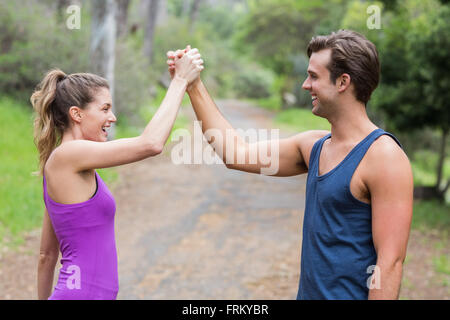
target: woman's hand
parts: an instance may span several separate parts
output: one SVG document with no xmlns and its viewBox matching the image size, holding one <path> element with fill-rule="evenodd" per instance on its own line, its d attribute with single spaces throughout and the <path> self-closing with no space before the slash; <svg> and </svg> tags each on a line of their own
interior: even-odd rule
<svg viewBox="0 0 450 320">
<path fill-rule="evenodd" d="M 174 78 L 180 78 L 186 80 L 189 86 L 191 84 L 199 77 L 201 71 L 204 69 L 203 65 L 203 61 L 200 54 L 197 49 L 190 49 L 190 45 L 184 50 L 178 50 L 173 57 L 173 63 L 171 64 L 172 68 L 171 75 Z"/>
<path fill-rule="evenodd" d="M 172 51 L 167 52 L 168 61 L 167 59 L 167 61 L 169 73 L 172 80 L 175 76 L 176 72 L 176 62 L 180 59 L 191 50 L 191 48 L 189 44 L 185 49 L 182 50 Z M 188 91 L 200 78 L 199 74 L 198 77 L 188 84 Z M 197 59 L 197 64 L 198 62 L 201 66 L 203 71 L 203 61 L 200 57 L 196 56 L 200 59 Z M 196 50 L 197 54 L 199 54 L 198 49 L 194 49 L 192 50 Z"/>
</svg>

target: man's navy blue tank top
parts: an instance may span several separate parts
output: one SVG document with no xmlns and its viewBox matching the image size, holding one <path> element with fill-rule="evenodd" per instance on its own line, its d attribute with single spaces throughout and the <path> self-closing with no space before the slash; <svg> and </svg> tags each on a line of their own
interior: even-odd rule
<svg viewBox="0 0 450 320">
<path fill-rule="evenodd" d="M 350 193 L 350 183 L 353 175 L 360 162 L 373 142 L 379 137 L 386 134 L 390 136 L 401 146 L 397 139 L 391 134 L 377 128 L 353 148 L 343 161 L 326 174 L 319 176 L 319 158 L 324 141 L 330 138 L 330 133 L 315 143 L 311 152 L 307 179 L 305 212 L 304 216 L 300 282 L 297 299 L 367 299 L 369 290 L 367 283 L 377 259 L 372 237 L 372 218 L 371 205 L 358 200 Z"/>
</svg>

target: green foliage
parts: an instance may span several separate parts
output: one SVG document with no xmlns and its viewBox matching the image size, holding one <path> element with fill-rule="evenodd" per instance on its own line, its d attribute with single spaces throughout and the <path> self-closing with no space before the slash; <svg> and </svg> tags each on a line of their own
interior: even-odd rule
<svg viewBox="0 0 450 320">
<path fill-rule="evenodd" d="M 0 56 L 0 91 L 5 94 L 14 95 L 25 101 L 29 99 L 33 90 L 49 69 L 58 67 L 67 73 L 88 71 L 88 49 L 89 41 L 88 28 L 82 26 L 81 30 L 69 30 L 63 22 L 58 22 L 56 14 L 38 2 L 25 0 L 20 2 L 12 1 L 0 1 L 0 8 Z M 86 23 L 90 20 L 83 13 L 83 22 Z"/>
<path fill-rule="evenodd" d="M 276 93 L 284 106 L 286 103 L 283 98 L 286 93 L 294 94 L 297 100 L 295 106 L 301 107 L 308 103 L 310 98 L 307 92 L 301 89 L 301 84 L 306 77 L 306 70 L 309 62 L 306 56 L 306 48 L 313 35 L 320 34 L 327 34 L 339 28 L 342 19 L 346 11 L 347 0 L 338 0 L 324 1 L 320 0 L 310 1 L 303 1 L 285 0 L 279 1 L 271 0 L 269 1 L 249 1 L 249 13 L 242 18 L 238 25 L 236 34 L 234 38 L 234 47 L 241 53 L 251 57 L 258 62 L 274 71 L 277 76 L 279 89 Z"/>
<path fill-rule="evenodd" d="M 249 64 L 248 67 L 243 70 L 237 74 L 234 80 L 234 84 L 233 88 L 238 97 L 259 98 L 265 98 L 270 96 L 270 89 L 273 81 L 274 75 L 270 71 L 262 69 L 262 68 L 255 64 Z"/>
<path fill-rule="evenodd" d="M 442 129 L 448 129 L 450 122 L 450 109 L 448 105 L 449 98 L 450 76 L 448 72 L 450 65 L 450 6 L 444 6 L 437 11 L 435 2 L 431 1 L 426 5 L 412 0 L 407 2 L 399 10 L 398 14 L 391 22 L 392 26 L 386 34 L 381 53 L 383 82 L 378 91 L 376 106 L 387 113 L 390 122 L 399 129 L 419 129 L 427 126 Z"/>
<path fill-rule="evenodd" d="M 262 3 L 257 1 L 250 1 L 250 11 L 239 24 L 236 35 L 236 48 L 243 53 L 250 55 L 277 73 L 286 74 L 291 73 L 293 65 L 289 58 L 292 55 L 300 52 L 304 52 L 309 41 L 312 35 L 315 24 L 315 20 L 323 10 L 318 1 L 314 1 L 308 6 L 306 1 L 300 3 L 305 7 L 299 8 L 300 2 L 289 0 L 281 1 L 266 1 Z"/>
<path fill-rule="evenodd" d="M 148 67 L 148 63 L 143 55 L 142 50 L 135 50 L 133 47 L 133 39 L 129 39 L 121 42 L 117 42 L 116 49 L 115 84 L 115 90 L 114 101 L 119 122 L 121 118 L 126 117 L 129 121 L 129 123 L 137 125 L 142 123 L 139 113 L 140 108 L 144 106 L 149 97 L 149 88 L 151 83 L 155 83 L 160 73 L 155 71 Z"/>
</svg>

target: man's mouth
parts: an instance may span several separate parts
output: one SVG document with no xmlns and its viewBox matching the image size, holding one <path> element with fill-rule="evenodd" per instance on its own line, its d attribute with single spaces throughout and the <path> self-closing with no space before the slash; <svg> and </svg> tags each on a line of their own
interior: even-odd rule
<svg viewBox="0 0 450 320">
<path fill-rule="evenodd" d="M 103 132 L 107 134 L 108 134 L 108 129 L 109 131 L 110 126 L 103 126 L 102 129 Z"/>
<path fill-rule="evenodd" d="M 313 103 L 316 99 L 317 101 L 317 96 L 311 96 L 312 101 Z"/>
</svg>

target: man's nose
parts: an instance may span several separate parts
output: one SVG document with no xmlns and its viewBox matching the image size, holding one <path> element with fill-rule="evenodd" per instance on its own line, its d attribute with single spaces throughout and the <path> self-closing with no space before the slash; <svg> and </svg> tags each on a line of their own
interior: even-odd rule
<svg viewBox="0 0 450 320">
<path fill-rule="evenodd" d="M 302 89 L 306 90 L 310 90 L 311 88 L 310 82 L 309 81 L 309 77 L 306 79 L 305 80 L 302 85 Z"/>
</svg>

